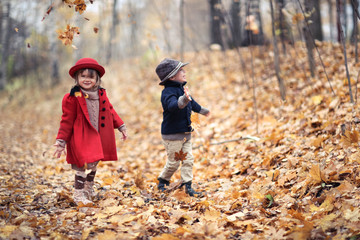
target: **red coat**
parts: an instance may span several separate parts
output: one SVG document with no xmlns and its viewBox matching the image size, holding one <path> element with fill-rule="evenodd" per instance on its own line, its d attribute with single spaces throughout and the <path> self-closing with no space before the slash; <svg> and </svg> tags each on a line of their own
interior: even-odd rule
<svg viewBox="0 0 360 240">
<path fill-rule="evenodd" d="M 66 141 L 67 145 L 67 155 L 66 159 L 69 164 L 75 164 L 79 167 L 82 167 L 86 163 L 94 162 L 99 160 L 108 161 L 116 161 L 117 159 L 116 143 L 114 130 L 124 124 L 122 120 L 118 115 L 107 97 L 105 89 L 99 89 L 99 132 L 91 124 L 87 107 L 86 101 L 84 96 L 78 87 L 74 87 L 71 92 L 65 95 L 62 102 L 62 110 L 63 112 L 59 130 L 56 139 L 62 139 Z"/>
</svg>

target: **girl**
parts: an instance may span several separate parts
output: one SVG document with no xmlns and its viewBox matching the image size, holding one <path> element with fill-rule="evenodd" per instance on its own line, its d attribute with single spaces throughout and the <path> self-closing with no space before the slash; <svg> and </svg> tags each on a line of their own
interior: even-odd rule
<svg viewBox="0 0 360 240">
<path fill-rule="evenodd" d="M 74 200 L 76 204 L 92 204 L 91 198 L 96 195 L 93 188 L 97 165 L 100 160 L 105 161 L 116 161 L 117 157 L 115 137 L 114 129 L 118 129 L 122 134 L 122 139 L 126 141 L 127 135 L 125 125 L 123 121 L 118 115 L 107 97 L 105 89 L 100 87 L 101 79 L 106 70 L 95 60 L 91 58 L 81 58 L 69 71 L 70 76 L 75 79 L 76 85 L 64 97 L 62 101 L 62 116 L 58 133 L 55 144 L 56 148 L 54 155 L 59 158 L 64 151 L 67 162 L 72 165 L 72 169 L 76 170 L 75 177 L 75 183 Z M 91 170 L 87 175 L 84 170 Z"/>
</svg>

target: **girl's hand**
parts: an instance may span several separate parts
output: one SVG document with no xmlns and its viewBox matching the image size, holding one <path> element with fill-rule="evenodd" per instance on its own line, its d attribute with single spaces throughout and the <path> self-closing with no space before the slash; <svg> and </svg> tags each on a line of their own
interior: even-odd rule
<svg viewBox="0 0 360 240">
<path fill-rule="evenodd" d="M 207 117 L 211 116 L 210 115 L 210 111 L 206 114 L 204 115 Z"/>
<path fill-rule="evenodd" d="M 189 91 L 188 87 L 184 87 L 184 91 L 185 95 L 189 101 L 192 101 L 192 99 L 190 95 L 190 91 Z"/>
<path fill-rule="evenodd" d="M 58 145 L 60 144 L 55 144 L 53 145 L 57 148 L 56 149 L 53 155 L 54 156 L 58 158 L 60 158 L 61 155 L 64 151 L 65 156 L 66 154 L 66 152 L 65 147 Z"/>
<path fill-rule="evenodd" d="M 124 142 L 127 138 L 127 134 L 126 129 L 121 131 L 122 135 L 122 139 Z"/>
</svg>

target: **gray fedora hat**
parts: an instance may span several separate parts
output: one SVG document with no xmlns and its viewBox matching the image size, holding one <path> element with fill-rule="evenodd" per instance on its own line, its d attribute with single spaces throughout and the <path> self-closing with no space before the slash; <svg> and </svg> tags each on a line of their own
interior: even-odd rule
<svg viewBox="0 0 360 240">
<path fill-rule="evenodd" d="M 173 59 L 165 58 L 164 60 L 160 62 L 160 63 L 156 68 L 156 72 L 161 82 L 160 81 L 159 85 L 164 85 L 167 80 L 176 75 L 180 68 L 185 66 L 190 63 L 183 63 L 180 61 L 175 60 Z"/>
</svg>

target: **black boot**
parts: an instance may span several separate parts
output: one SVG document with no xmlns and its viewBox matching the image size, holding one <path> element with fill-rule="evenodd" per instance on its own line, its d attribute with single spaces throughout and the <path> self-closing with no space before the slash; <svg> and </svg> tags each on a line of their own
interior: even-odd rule
<svg viewBox="0 0 360 240">
<path fill-rule="evenodd" d="M 158 180 L 159 180 L 158 189 L 158 190 L 162 191 L 162 192 L 166 190 L 165 187 L 165 186 L 169 186 L 170 182 L 166 180 L 159 177 Z"/>
<path fill-rule="evenodd" d="M 185 185 L 185 192 L 190 196 L 195 197 L 193 196 L 198 197 L 203 197 L 204 195 L 204 193 L 202 192 L 196 192 L 192 187 L 192 181 L 188 181 L 190 182 L 184 183 L 182 184 Z"/>
</svg>

